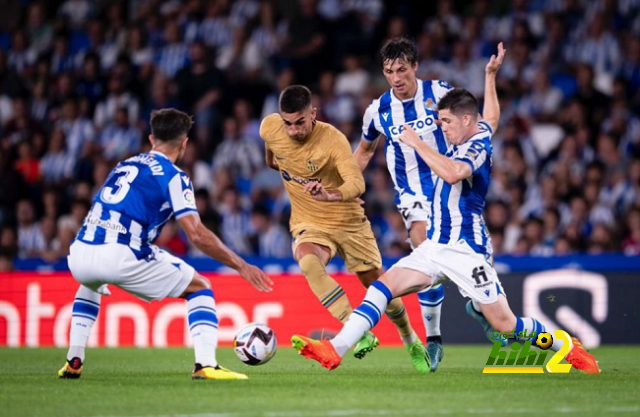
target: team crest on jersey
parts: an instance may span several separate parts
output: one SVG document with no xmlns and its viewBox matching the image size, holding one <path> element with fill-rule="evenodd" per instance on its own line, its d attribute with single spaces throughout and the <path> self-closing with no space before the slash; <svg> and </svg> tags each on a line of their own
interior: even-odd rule
<svg viewBox="0 0 640 417">
<path fill-rule="evenodd" d="M 308 160 L 307 161 L 307 170 L 312 173 L 314 173 L 319 170 L 317 163 L 315 163 L 317 162 L 310 159 Z"/>
<path fill-rule="evenodd" d="M 437 110 L 437 106 L 430 97 L 424 102 L 424 106 L 426 110 L 435 111 Z"/>
</svg>

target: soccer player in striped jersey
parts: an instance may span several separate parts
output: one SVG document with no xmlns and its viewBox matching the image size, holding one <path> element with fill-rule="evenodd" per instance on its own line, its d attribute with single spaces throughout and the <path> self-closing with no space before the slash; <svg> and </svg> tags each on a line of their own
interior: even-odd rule
<svg viewBox="0 0 640 417">
<path fill-rule="evenodd" d="M 534 318 L 515 316 L 510 308 L 499 279 L 491 261 L 491 243 L 482 216 L 490 180 L 492 161 L 491 137 L 498 125 L 500 111 L 494 81 L 490 91 L 485 91 L 485 120 L 479 120 L 478 103 L 474 96 L 465 89 L 452 89 L 437 104 L 443 131 L 451 145 L 444 156 L 426 144 L 415 130 L 406 123 L 399 139 L 417 152 L 420 158 L 428 164 L 437 176 L 432 207 L 432 218 L 427 240 L 406 257 L 402 259 L 369 288 L 362 304 L 356 308 L 341 331 L 332 340 L 318 341 L 295 335 L 292 339 L 300 354 L 318 361 L 326 368 L 333 369 L 339 366 L 343 355 L 356 340 L 376 325 L 390 300 L 448 280 L 454 282 L 463 296 L 470 298 L 475 313 L 497 331 L 518 333 L 526 330 L 538 334 L 548 330 Z M 596 374 L 600 372 L 595 358 L 587 352 L 577 338 L 572 338 L 572 347 L 565 359 L 576 368 L 586 373 Z M 562 340 L 554 339 L 551 349 L 558 351 L 562 346 Z M 487 65 L 488 73 L 497 65 L 495 54 Z M 505 55 L 499 44 L 500 55 Z"/>
<path fill-rule="evenodd" d="M 218 319 L 216 313 L 214 296 L 209 281 L 194 270 L 190 265 L 153 245 L 163 226 L 174 215 L 192 243 L 201 251 L 235 270 L 260 291 L 270 291 L 272 282 L 266 274 L 254 266 L 248 264 L 230 250 L 210 231 L 201 223 L 196 207 L 192 183 L 188 176 L 175 165 L 184 154 L 192 121 L 190 116 L 174 109 L 162 109 L 151 114 L 151 152 L 137 155 L 119 163 L 110 174 L 94 199 L 92 207 L 70 249 L 68 260 L 69 269 L 80 285 L 73 304 L 69 347 L 66 363 L 58 373 L 60 378 L 76 379 L 81 376 L 87 341 L 100 309 L 101 295 L 110 295 L 106 284 L 112 284 L 146 301 L 179 298 L 187 299 L 187 318 L 194 344 L 195 364 L 191 379 L 247 379 L 246 375 L 233 372 L 219 366 L 216 357 Z"/>
<path fill-rule="evenodd" d="M 444 80 L 421 80 L 416 77 L 418 66 L 417 50 L 413 42 L 405 38 L 394 38 L 387 41 L 381 49 L 383 72 L 391 88 L 378 99 L 374 100 L 367 109 L 363 118 L 363 132 L 360 144 L 354 155 L 361 170 L 365 169 L 373 155 L 380 138 L 384 136 L 387 165 L 396 191 L 395 203 L 404 220 L 412 248 L 416 248 L 425 240 L 433 196 L 436 177 L 428 165 L 415 152 L 398 138 L 407 124 L 413 127 L 425 143 L 442 154 L 446 152 L 448 144 L 438 124 L 437 103 L 452 87 Z M 431 358 L 431 370 L 435 371 L 444 355 L 440 327 L 440 318 L 444 292 L 443 285 L 436 285 L 417 294 L 427 335 L 427 350 Z"/>
</svg>

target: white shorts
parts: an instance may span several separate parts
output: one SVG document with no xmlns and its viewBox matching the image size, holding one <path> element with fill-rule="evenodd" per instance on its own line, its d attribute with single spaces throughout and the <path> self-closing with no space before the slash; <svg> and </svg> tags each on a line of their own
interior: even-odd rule
<svg viewBox="0 0 640 417">
<path fill-rule="evenodd" d="M 153 256 L 139 261 L 128 246 L 115 243 L 96 245 L 91 245 L 77 240 L 71 245 L 68 260 L 68 266 L 75 279 L 81 284 L 99 293 L 105 293 L 104 286 L 108 284 L 112 284 L 146 301 L 161 300 L 167 297 L 177 298 L 184 292 L 193 279 L 195 273 L 195 269 L 182 260 L 152 244 Z"/>
<path fill-rule="evenodd" d="M 413 222 L 423 221 L 427 222 L 427 230 L 429 229 L 431 213 L 430 203 L 425 196 L 416 196 L 405 194 L 400 197 L 400 204 L 396 206 L 402 217 L 407 231 L 409 231 Z"/>
<path fill-rule="evenodd" d="M 496 302 L 498 294 L 505 294 L 495 270 L 491 264 L 490 258 L 475 252 L 463 239 L 452 245 L 441 244 L 426 240 L 409 255 L 396 263 L 392 268 L 399 267 L 415 270 L 430 276 L 432 280 L 432 286 L 448 280 L 453 281 L 458 287 L 461 294 L 481 304 L 490 304 Z"/>
</svg>

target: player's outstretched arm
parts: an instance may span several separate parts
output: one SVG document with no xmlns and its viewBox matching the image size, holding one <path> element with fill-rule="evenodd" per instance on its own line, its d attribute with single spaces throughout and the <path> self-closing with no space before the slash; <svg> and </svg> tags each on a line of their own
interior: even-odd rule
<svg viewBox="0 0 640 417">
<path fill-rule="evenodd" d="M 376 150 L 380 137 L 379 137 L 372 141 L 369 141 L 362 138 L 361 139 L 358 147 L 354 153 L 354 157 L 360 171 L 364 171 L 368 165 Z"/>
<path fill-rule="evenodd" d="M 403 131 L 399 137 L 401 141 L 417 151 L 420 156 L 431 169 L 437 175 L 449 184 L 455 184 L 471 175 L 472 171 L 469 165 L 463 162 L 455 161 L 437 152 L 421 140 L 417 133 L 408 125 L 404 125 Z"/>
<path fill-rule="evenodd" d="M 258 290 L 267 292 L 271 291 L 272 280 L 262 271 L 258 268 L 247 263 L 241 258 L 227 247 L 218 237 L 203 225 L 198 214 L 194 212 L 194 214 L 186 215 L 179 218 L 178 222 L 185 232 L 190 242 L 207 255 L 219 261 L 225 265 L 236 270 L 240 275 L 254 286 Z"/>
<path fill-rule="evenodd" d="M 494 133 L 497 129 L 500 116 L 500 109 L 496 87 L 496 78 L 498 70 L 502 64 L 506 51 L 503 46 L 502 41 L 498 45 L 498 54 L 491 56 L 490 60 L 485 69 L 485 84 L 483 118 L 490 126 Z"/>
</svg>

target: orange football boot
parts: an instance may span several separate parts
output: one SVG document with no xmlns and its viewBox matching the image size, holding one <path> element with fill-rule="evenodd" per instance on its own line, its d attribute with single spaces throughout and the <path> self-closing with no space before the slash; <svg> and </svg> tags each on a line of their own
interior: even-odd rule
<svg viewBox="0 0 640 417">
<path fill-rule="evenodd" d="M 306 337 L 298 335 L 294 335 L 291 340 L 292 342 L 292 346 L 297 350 L 299 354 L 309 359 L 313 359 L 319 362 L 324 367 L 330 370 L 336 369 L 340 364 L 342 359 L 338 354 L 329 340 L 316 340 Z"/>
<path fill-rule="evenodd" d="M 585 349 L 579 339 L 575 337 L 572 337 L 573 347 L 565 359 L 570 364 L 577 369 L 587 374 L 599 374 L 600 370 L 598 364 L 598 360 Z"/>
</svg>

